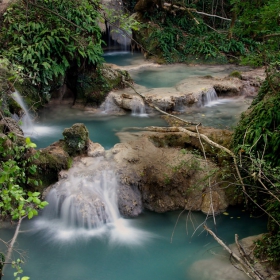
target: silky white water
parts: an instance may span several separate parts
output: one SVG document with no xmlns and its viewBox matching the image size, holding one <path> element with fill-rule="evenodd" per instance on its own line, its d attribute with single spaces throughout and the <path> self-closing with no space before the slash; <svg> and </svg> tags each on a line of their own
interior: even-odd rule
<svg viewBox="0 0 280 280">
<path fill-rule="evenodd" d="M 19 104 L 23 111 L 23 114 L 19 119 L 18 116 L 15 116 L 15 117 L 19 122 L 22 129 L 25 135 L 28 136 L 32 135 L 34 131 L 34 125 L 31 114 L 30 114 L 26 104 L 25 104 L 24 100 L 18 91 L 14 91 L 16 92 L 13 92 L 12 96 L 17 103 Z"/>
</svg>

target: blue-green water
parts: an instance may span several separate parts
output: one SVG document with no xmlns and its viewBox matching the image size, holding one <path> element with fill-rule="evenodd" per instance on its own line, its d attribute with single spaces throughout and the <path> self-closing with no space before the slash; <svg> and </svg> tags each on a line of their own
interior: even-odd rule
<svg viewBox="0 0 280 280">
<path fill-rule="evenodd" d="M 60 139 L 63 139 L 62 133 L 65 128 L 70 127 L 75 123 L 84 123 L 88 129 L 90 138 L 93 141 L 101 144 L 106 149 L 112 148 L 119 140 L 115 133 L 120 131 L 125 127 L 143 127 L 152 125 L 157 126 L 166 126 L 165 121 L 158 116 L 144 117 L 133 116 L 129 114 L 122 116 L 110 116 L 102 113 L 98 115 L 88 112 L 72 108 L 68 106 L 52 106 L 41 111 L 39 119 L 35 124 L 31 137 L 34 143 L 36 143 L 38 148 L 43 148 Z"/>
<path fill-rule="evenodd" d="M 121 66 L 133 65 L 134 64 L 138 61 L 141 60 L 141 61 L 143 60 L 143 56 L 141 53 L 137 52 L 133 53 L 126 51 L 121 52 L 117 52 L 113 51 L 115 52 L 105 52 L 104 55 L 103 55 L 106 62 L 109 63 L 115 64 Z"/>
<path fill-rule="evenodd" d="M 145 212 L 137 218 L 125 220 L 130 224 L 127 228 L 132 228 L 129 238 L 115 238 L 106 230 L 93 236 L 80 237 L 72 240 L 67 240 L 56 239 L 55 227 L 50 235 L 48 230 L 38 231 L 37 221 L 41 218 L 36 218 L 32 221 L 27 221 L 22 225 L 22 230 L 30 230 L 19 235 L 17 247 L 27 252 L 27 262 L 23 265 L 24 275 L 29 275 L 32 280 L 47 280 L 51 279 L 64 280 L 132 280 L 154 279 L 169 280 L 226 280 L 228 276 L 224 274 L 221 266 L 220 278 L 202 278 L 200 274 L 212 268 L 202 267 L 200 272 L 194 269 L 194 264 L 198 261 L 211 258 L 213 253 L 222 253 L 218 244 L 200 226 L 194 234 L 192 221 L 196 227 L 204 221 L 205 215 L 198 213 L 193 213 L 190 220 L 187 212 L 180 216 L 179 221 L 176 225 L 180 211 L 160 214 Z M 218 236 L 228 244 L 234 242 L 234 234 L 238 233 L 240 238 L 266 231 L 266 220 L 250 218 L 247 214 L 231 207 L 228 211 L 229 215 L 220 215 L 216 217 L 218 225 L 214 226 L 212 220 L 208 220 L 208 226 L 214 230 Z M 8 238 L 11 232 L 10 230 L 2 230 L 1 238 Z M 5 273 L 5 279 L 13 279 L 9 268 Z M 226 262 L 229 257 L 225 257 Z M 241 279 L 236 276 L 236 280 Z"/>
</svg>

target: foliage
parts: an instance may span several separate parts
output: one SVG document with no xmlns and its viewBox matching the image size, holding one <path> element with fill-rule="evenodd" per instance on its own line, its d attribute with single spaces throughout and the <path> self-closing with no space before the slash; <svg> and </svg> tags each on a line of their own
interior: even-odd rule
<svg viewBox="0 0 280 280">
<path fill-rule="evenodd" d="M 254 41 L 254 48 L 248 55 L 241 57 L 242 64 L 257 66 L 263 65 L 264 61 L 274 61 L 280 59 L 279 50 L 280 52 L 280 24 L 279 26 L 280 18 L 280 6 L 278 0 L 243 1 L 235 0 L 231 0 L 233 7 L 233 11 L 237 16 L 237 20 L 235 26 L 235 32 L 236 36 L 246 38 Z"/>
<path fill-rule="evenodd" d="M 256 256 L 262 259 L 267 259 L 275 265 L 280 263 L 280 256 L 279 252 L 280 244 L 279 240 L 280 230 L 280 162 L 279 153 L 280 155 L 280 114 L 279 110 L 280 104 L 280 74 L 278 70 L 278 62 L 273 62 L 267 69 L 267 76 L 265 81 L 262 85 L 258 95 L 247 112 L 243 114 L 238 126 L 236 127 L 233 139 L 233 144 L 235 151 L 238 155 L 241 169 L 244 176 L 244 182 L 246 186 L 247 197 L 250 198 L 248 207 L 253 211 L 259 209 L 266 212 L 269 216 L 268 229 L 269 233 L 265 235 L 263 239 L 257 242 Z"/>
<path fill-rule="evenodd" d="M 39 199 L 40 193 L 28 191 L 24 188 L 30 184 L 38 185 L 40 183 L 36 180 L 30 177 L 36 173 L 36 165 L 31 162 L 38 157 L 38 153 L 26 155 L 32 151 L 30 149 L 37 146 L 28 139 L 27 137 L 25 145 L 16 145 L 11 142 L 16 137 L 12 134 L 9 134 L 9 136 L 0 138 L 0 167 L 1 171 L 0 180 L 1 187 L 0 200 L 0 205 L 1 217 L 3 218 L 11 216 L 13 220 L 19 219 L 27 215 L 29 219 L 38 214 L 37 209 L 43 209 L 48 203 Z"/>
<path fill-rule="evenodd" d="M 138 31 L 141 25 L 139 21 L 138 22 L 132 14 L 132 16 L 128 13 L 126 13 L 121 9 L 118 11 L 114 9 L 109 9 L 105 6 L 103 4 L 102 9 L 106 15 L 106 19 L 109 20 L 110 26 L 115 27 L 119 28 L 118 29 L 114 29 L 114 32 L 118 32 L 122 33 L 131 34 L 131 30 Z"/>
<path fill-rule="evenodd" d="M 237 56 L 248 54 L 246 53 L 253 48 L 254 40 L 247 40 L 244 38 L 228 38 L 227 31 L 220 30 L 216 31 L 207 24 L 208 21 L 198 15 L 195 15 L 195 21 L 193 15 L 186 12 L 179 12 L 175 15 L 160 11 L 152 14 L 146 13 L 146 20 L 154 22 L 154 25 L 149 25 L 150 32 L 145 44 L 151 47 L 147 49 L 153 54 L 153 52 L 159 54 L 156 50 L 160 49 L 165 61 L 169 63 L 176 62 L 188 61 L 192 58 L 207 60 L 209 61 L 213 59 L 224 62 Z M 227 29 L 228 25 L 222 25 Z M 219 26 L 221 25 L 216 22 L 215 23 Z"/>
<path fill-rule="evenodd" d="M 280 36 L 279 17 L 280 11 L 279 0 L 263 1 L 241 1 L 237 0 L 219 1 L 214 2 L 210 0 L 198 1 L 186 1 L 182 2 L 172 3 L 183 8 L 182 9 L 176 8 L 171 6 L 170 10 L 162 9 L 156 5 L 148 10 L 143 15 L 143 21 L 147 22 L 147 28 L 148 32 L 143 32 L 143 36 L 148 37 L 146 41 L 142 42 L 152 56 L 162 56 L 167 63 L 193 60 L 193 58 L 209 61 L 214 60 L 220 62 L 232 62 L 258 66 L 263 65 L 264 61 L 264 54 L 268 57 L 279 57 L 280 53 Z M 196 11 L 205 13 L 203 15 L 195 12 Z"/>
<path fill-rule="evenodd" d="M 280 105 L 280 76 L 279 71 L 275 68 L 275 64 L 272 64 L 268 70 L 268 75 L 265 82 L 263 83 L 257 98 L 254 101 L 251 106 L 249 114 L 243 114 L 235 132 L 233 140 L 234 146 L 237 152 L 242 150 L 246 146 L 252 147 L 250 151 L 256 151 L 265 152 L 265 159 L 270 162 L 274 166 L 280 165 L 280 160 L 279 156 L 280 152 L 280 113 L 279 109 Z"/>
<path fill-rule="evenodd" d="M 66 70 L 72 65 L 77 65 L 77 67 L 94 66 L 102 62 L 101 54 L 102 54 L 100 34 L 100 30 L 96 22 L 99 15 L 97 11 L 99 5 L 97 1 L 91 0 L 86 0 L 76 1 L 72 0 L 54 1 L 40 0 L 35 2 L 31 1 L 18 0 L 8 8 L 4 15 L 4 20 L 0 35 L 0 45 L 3 50 L 3 55 L 7 57 L 12 62 L 23 66 L 23 72 L 29 76 L 33 83 L 40 86 L 44 85 L 48 85 L 53 78 L 65 74 Z"/>
<path fill-rule="evenodd" d="M 13 220 L 18 220 L 27 216 L 29 219 L 38 214 L 38 209 L 44 208 L 48 203 L 45 201 L 41 201 L 39 192 L 28 191 L 28 185 L 38 185 L 40 182 L 32 178 L 32 175 L 36 174 L 37 166 L 32 163 L 39 156 L 38 152 L 33 153 L 32 149 L 37 146 L 28 138 L 25 139 L 25 144 L 15 144 L 16 140 L 16 136 L 11 133 L 7 136 L 2 136 L 0 139 L 0 168 L 1 172 L 0 179 L 0 211 L 1 219 L 10 218 Z M 23 271 L 21 267 L 22 259 L 17 259 L 16 261 L 12 261 L 12 266 L 16 271 L 14 274 L 16 280 L 29 280 L 28 276 L 21 277 L 19 276 Z M 4 254 L 0 252 L 1 262 L 0 272 L 2 272 L 3 265 L 5 264 L 5 258 Z M 9 250 L 13 249 L 9 246 Z"/>
</svg>

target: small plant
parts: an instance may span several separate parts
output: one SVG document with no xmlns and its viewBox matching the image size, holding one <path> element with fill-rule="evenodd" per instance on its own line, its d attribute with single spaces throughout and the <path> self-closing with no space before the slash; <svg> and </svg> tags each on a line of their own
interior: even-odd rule
<svg viewBox="0 0 280 280">
<path fill-rule="evenodd" d="M 241 79 L 241 73 L 238 71 L 234 71 L 230 73 L 229 76 L 229 77 L 233 77 Z"/>
</svg>

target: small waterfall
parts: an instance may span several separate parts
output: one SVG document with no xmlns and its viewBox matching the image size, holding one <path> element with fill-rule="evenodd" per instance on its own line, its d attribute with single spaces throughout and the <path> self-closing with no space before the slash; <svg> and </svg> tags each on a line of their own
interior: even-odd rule
<svg viewBox="0 0 280 280">
<path fill-rule="evenodd" d="M 118 28 L 119 24 L 118 16 L 119 18 L 124 12 L 124 8 L 122 0 L 108 0 L 110 1 L 101 0 L 102 4 L 110 10 L 113 11 L 111 16 L 115 17 L 115 19 L 112 23 L 112 25 L 111 26 L 109 22 L 106 23 L 106 29 L 105 29 L 108 37 L 106 38 L 108 42 L 107 41 L 107 46 L 109 50 L 113 50 L 130 51 L 131 40 L 132 32 L 130 31 L 122 31 L 124 30 Z"/>
<path fill-rule="evenodd" d="M 23 115 L 19 118 L 20 117 L 16 116 L 13 117 L 20 121 L 20 124 L 23 131 L 25 135 L 31 135 L 33 132 L 34 128 L 34 124 L 32 118 L 22 97 L 19 93 L 20 92 L 16 91 L 12 93 L 12 95 L 13 99 L 19 104 L 23 111 Z"/>
<path fill-rule="evenodd" d="M 212 106 L 216 104 L 218 100 L 218 97 L 216 92 L 214 88 L 210 88 L 210 89 L 203 93 L 202 96 L 202 102 L 203 106 L 211 107 Z"/>
<path fill-rule="evenodd" d="M 122 218 L 118 206 L 118 195 L 119 185 L 116 174 L 108 161 L 102 157 L 96 158 L 92 158 L 88 157 L 74 163 L 73 167 L 66 172 L 65 178 L 56 183 L 47 195 L 46 200 L 50 203 L 43 211 L 41 217 L 34 221 L 36 230 L 44 232 L 49 240 L 68 241 L 74 241 L 78 239 L 86 239 L 94 237 L 103 238 L 108 238 L 109 242 L 140 244 L 149 234 L 136 228 L 131 225 L 131 221 Z"/>
<path fill-rule="evenodd" d="M 174 100 L 175 105 L 174 106 L 174 111 L 181 112 L 185 112 L 186 108 L 185 104 L 184 106 L 185 98 L 186 97 L 182 96 L 177 98 Z"/>
<path fill-rule="evenodd" d="M 143 101 L 137 98 L 138 99 L 134 98 L 133 98 L 130 104 L 131 108 L 132 115 L 135 116 L 146 117 L 149 115 L 146 112 L 146 110 L 145 105 Z"/>
<path fill-rule="evenodd" d="M 44 216 L 49 220 L 60 220 L 65 229 L 70 229 L 81 228 L 90 230 L 99 228 L 106 224 L 113 223 L 117 221 L 120 217 L 117 202 L 117 197 L 116 193 L 118 184 L 113 171 L 103 170 L 97 174 L 89 175 L 82 177 L 71 176 L 67 181 L 59 182 L 50 192 L 47 197 L 47 200 L 53 207 L 47 207 Z"/>
<path fill-rule="evenodd" d="M 112 94 L 110 93 L 109 93 L 105 100 L 101 105 L 100 108 L 102 112 L 102 113 L 109 114 L 125 114 L 124 110 L 117 106 L 115 102 Z"/>
</svg>

